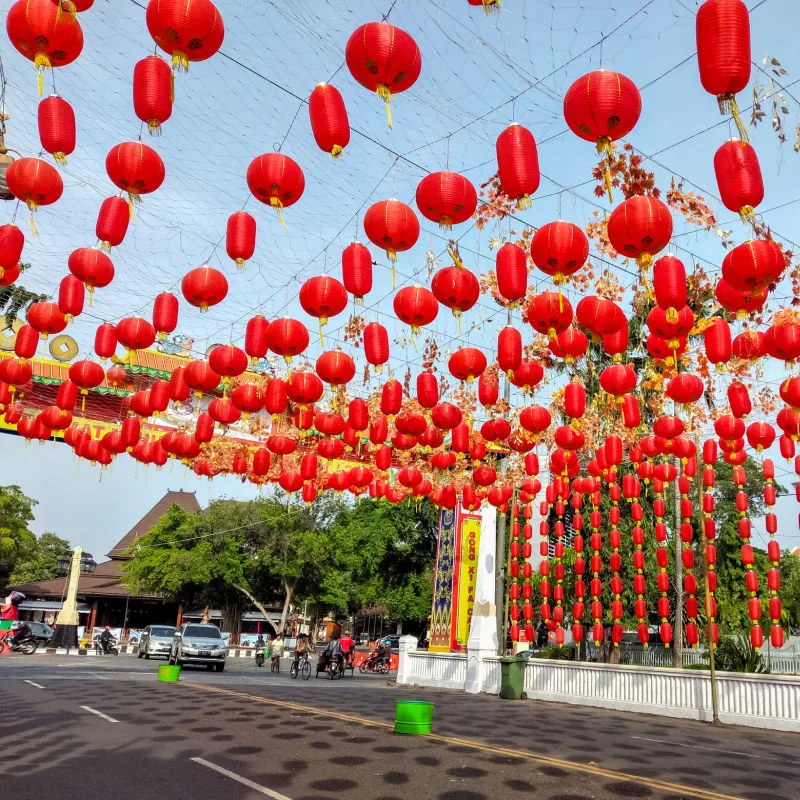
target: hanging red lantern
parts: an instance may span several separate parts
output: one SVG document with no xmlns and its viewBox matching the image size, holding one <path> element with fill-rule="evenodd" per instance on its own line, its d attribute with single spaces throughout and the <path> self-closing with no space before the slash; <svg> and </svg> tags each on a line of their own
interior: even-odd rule
<svg viewBox="0 0 800 800">
<path fill-rule="evenodd" d="M 324 392 L 324 387 L 319 377 L 312 372 L 296 371 L 291 374 L 287 388 L 287 392 L 292 402 L 298 405 L 302 408 L 307 408 L 318 402 L 321 398 Z"/>
<path fill-rule="evenodd" d="M 311 94 L 308 103 L 311 126 L 315 141 L 320 149 L 331 154 L 335 158 L 339 158 L 350 140 L 350 127 L 346 107 L 341 94 L 335 87 L 326 83 L 318 83 Z"/>
<path fill-rule="evenodd" d="M 519 366 L 522 360 L 522 337 L 519 330 L 511 326 L 506 326 L 498 333 L 497 360 L 498 364 L 501 370 L 508 375 L 513 373 Z"/>
<path fill-rule="evenodd" d="M 69 380 L 74 384 L 79 387 L 81 394 L 85 397 L 90 389 L 94 389 L 102 384 L 105 378 L 105 374 L 103 368 L 95 362 L 88 360 L 80 360 L 71 365 L 69 371 Z M 83 411 L 85 405 L 85 399 L 81 407 Z"/>
<path fill-rule="evenodd" d="M 208 353 L 208 362 L 212 369 L 222 377 L 223 383 L 227 385 L 231 377 L 236 377 L 244 373 L 247 368 L 248 362 L 248 358 L 246 354 L 243 350 L 236 346 L 229 344 L 227 345 L 217 345 Z"/>
<path fill-rule="evenodd" d="M 244 348 L 252 364 L 256 364 L 261 359 L 265 357 L 269 349 L 268 342 L 268 338 L 269 322 L 261 315 L 257 315 L 249 319 L 246 326 Z"/>
<path fill-rule="evenodd" d="M 603 336 L 616 332 L 627 322 L 624 314 L 617 304 L 607 298 L 591 295 L 582 298 L 576 306 L 575 315 L 578 323 L 592 334 L 598 342 Z"/>
<path fill-rule="evenodd" d="M 608 237 L 611 244 L 620 256 L 635 258 L 642 269 L 648 269 L 652 262 L 652 256 L 661 251 L 668 243 L 672 235 L 673 225 L 669 208 L 657 198 L 647 195 L 638 195 L 627 199 L 613 210 L 608 220 Z"/>
<path fill-rule="evenodd" d="M 363 332 L 364 348 L 365 357 L 368 363 L 376 368 L 376 372 L 381 372 L 384 364 L 389 360 L 389 344 L 388 333 L 385 327 L 379 323 L 375 322 L 371 322 L 366 325 Z"/>
<path fill-rule="evenodd" d="M 35 357 L 39 342 L 39 333 L 36 329 L 29 325 L 24 325 L 16 332 L 16 336 L 14 342 L 14 351 L 17 357 L 21 359 L 29 359 Z"/>
<path fill-rule="evenodd" d="M 479 349 L 472 347 L 464 347 L 456 350 L 450 357 L 448 363 L 448 367 L 451 373 L 456 379 L 468 382 L 471 382 L 485 371 L 487 364 L 486 356 Z"/>
<path fill-rule="evenodd" d="M 716 365 L 718 370 L 722 369 L 721 365 L 725 364 L 730 360 L 732 353 L 732 343 L 730 326 L 726 319 L 719 317 L 714 317 L 704 334 L 704 342 L 706 354 L 709 362 Z"/>
<path fill-rule="evenodd" d="M 783 324 L 772 325 L 765 334 L 764 344 L 766 352 L 772 357 L 790 364 L 800 357 L 800 324 L 787 322 Z"/>
<path fill-rule="evenodd" d="M 629 333 L 627 324 L 620 327 L 617 331 L 603 335 L 602 340 L 603 348 L 607 355 L 611 355 L 614 361 L 618 361 L 628 348 L 629 338 Z"/>
<path fill-rule="evenodd" d="M 6 28 L 10 41 L 23 56 L 33 62 L 38 71 L 38 93 L 42 94 L 42 70 L 66 65 L 73 62 L 80 55 L 83 45 L 83 33 L 75 15 L 61 13 L 61 7 L 50 0 L 18 0 L 9 9 L 6 18 Z"/>
<path fill-rule="evenodd" d="M 623 396 L 630 393 L 635 387 L 637 381 L 635 371 L 628 365 L 616 364 L 604 369 L 600 375 L 600 382 L 604 391 L 617 398 L 617 402 L 622 402 Z"/>
<path fill-rule="evenodd" d="M 565 95 L 563 107 L 565 120 L 574 134 L 586 141 L 595 142 L 598 152 L 606 152 L 609 162 L 613 156 L 612 142 L 625 136 L 635 127 L 641 113 L 641 96 L 635 84 L 625 76 L 613 71 L 601 69 L 584 75 L 572 84 Z M 610 201 L 612 198 L 611 175 L 608 166 L 605 171 L 606 186 Z"/>
<path fill-rule="evenodd" d="M 569 301 L 559 293 L 546 291 L 535 296 L 528 306 L 526 314 L 528 321 L 534 329 L 552 339 L 568 328 L 573 318 L 573 310 Z"/>
<path fill-rule="evenodd" d="M 675 402 L 686 405 L 696 402 L 702 397 L 705 390 L 705 386 L 701 378 L 687 373 L 682 373 L 670 379 L 666 389 L 666 395 Z"/>
<path fill-rule="evenodd" d="M 724 309 L 742 318 L 746 317 L 750 314 L 762 310 L 767 298 L 767 292 L 763 289 L 752 291 L 742 291 L 735 289 L 724 279 L 720 278 L 717 283 L 715 294 L 716 299 Z"/>
<path fill-rule="evenodd" d="M 431 411 L 431 419 L 434 425 L 441 430 L 446 431 L 453 430 L 461 424 L 463 416 L 461 409 L 457 406 L 450 403 L 445 402 L 435 405 Z"/>
<path fill-rule="evenodd" d="M 586 394 L 584 384 L 576 377 L 565 386 L 564 397 L 564 410 L 568 417 L 572 419 L 578 419 L 582 417 L 585 412 L 586 404 Z"/>
<path fill-rule="evenodd" d="M 26 203 L 29 209 L 33 213 L 41 206 L 53 204 L 59 200 L 63 192 L 63 181 L 57 169 L 41 159 L 24 157 L 11 162 L 6 169 L 5 178 L 8 190 L 16 199 Z M 36 235 L 36 229 L 31 215 L 31 224 L 32 232 Z"/>
<path fill-rule="evenodd" d="M 677 310 L 687 305 L 687 284 L 685 267 L 679 259 L 671 255 L 666 255 L 656 261 L 653 266 L 653 288 L 658 305 L 671 316 L 676 316 Z"/>
<path fill-rule="evenodd" d="M 478 382 L 478 401 L 486 408 L 491 408 L 498 402 L 499 396 L 499 382 L 497 373 L 494 369 L 481 372 Z"/>
<path fill-rule="evenodd" d="M 748 10 L 743 0 L 705 0 L 696 13 L 696 38 L 698 62 L 701 82 L 705 90 L 716 97 L 722 114 L 732 113 L 742 138 L 746 139 L 746 130 L 739 116 L 735 95 L 746 88 L 750 78 L 751 58 L 749 16 Z"/>
<path fill-rule="evenodd" d="M 281 378 L 274 377 L 268 380 L 262 399 L 262 403 L 266 411 L 273 416 L 274 419 L 286 411 L 288 406 L 289 386 L 287 382 Z"/>
<path fill-rule="evenodd" d="M 422 407 L 426 409 L 432 409 L 439 401 L 439 391 L 438 382 L 435 373 L 426 371 L 418 374 L 416 381 L 417 400 Z"/>
<path fill-rule="evenodd" d="M 279 355 L 283 356 L 287 362 L 291 362 L 293 356 L 301 354 L 309 345 L 309 334 L 305 325 L 301 322 L 292 318 L 284 317 L 270 323 L 267 336 L 270 350 Z"/>
<path fill-rule="evenodd" d="M 239 210 L 230 215 L 227 222 L 226 233 L 226 251 L 229 257 L 234 260 L 237 269 L 242 270 L 246 267 L 246 261 L 254 255 L 256 243 L 256 221 L 252 216 L 243 210 Z"/>
<path fill-rule="evenodd" d="M 498 249 L 496 259 L 496 274 L 498 291 L 501 297 L 508 301 L 511 307 L 515 308 L 526 295 L 527 291 L 527 257 L 522 247 L 511 242 L 507 242 Z"/>
<path fill-rule="evenodd" d="M 8 223 L 0 226 L 0 277 L 3 277 L 2 270 L 9 269 L 13 269 L 19 262 L 25 242 L 25 237 L 19 227 L 12 223 Z"/>
<path fill-rule="evenodd" d="M 246 419 L 252 414 L 257 413 L 264 407 L 266 401 L 265 396 L 256 385 L 249 383 L 241 383 L 235 388 L 231 394 L 231 400 L 236 407 L 241 411 Z M 286 387 L 286 383 L 280 379 L 272 379 L 281 381 L 283 392 L 283 410 L 285 410 L 287 393 Z"/>
<path fill-rule="evenodd" d="M 414 39 L 403 30 L 386 22 L 369 22 L 357 28 L 348 40 L 345 51 L 345 57 L 348 68 L 356 81 L 369 90 L 377 93 L 385 102 L 388 126 L 392 128 L 392 120 L 390 102 L 394 94 L 404 91 L 412 86 L 419 76 L 422 64 L 421 54 Z"/>
<path fill-rule="evenodd" d="M 418 285 L 402 288 L 395 293 L 393 300 L 393 306 L 395 313 L 400 320 L 410 325 L 412 334 L 418 334 L 422 326 L 430 324 L 438 314 L 439 303 L 431 291 Z"/>
<path fill-rule="evenodd" d="M 76 131 L 75 114 L 70 104 L 59 96 L 55 94 L 40 101 L 38 108 L 38 126 L 40 139 L 43 149 L 52 155 L 58 164 L 66 164 L 68 156 L 74 151 L 76 144 Z"/>
<path fill-rule="evenodd" d="M 74 409 L 78 396 L 79 390 L 78 386 L 69 380 L 65 380 L 59 385 L 57 393 L 56 404 L 60 409 L 70 410 Z"/>
<path fill-rule="evenodd" d="M 722 264 L 722 278 L 732 287 L 737 290 L 754 292 L 779 281 L 786 265 L 783 252 L 778 244 L 769 239 L 756 239 L 740 244 L 728 252 Z"/>
<path fill-rule="evenodd" d="M 107 173 L 113 184 L 128 194 L 129 205 L 134 202 L 141 202 L 141 195 L 154 192 L 161 186 L 165 177 L 165 169 L 162 159 L 155 150 L 139 141 L 129 141 L 114 146 L 107 155 L 105 164 Z"/>
<path fill-rule="evenodd" d="M 355 364 L 352 358 L 347 354 L 337 350 L 323 352 L 318 358 L 315 367 L 318 376 L 325 382 L 334 387 L 346 384 L 355 376 Z"/>
<path fill-rule="evenodd" d="M 441 269 L 434 274 L 431 284 L 433 294 L 440 303 L 451 309 L 454 317 L 456 317 L 458 332 L 461 328 L 461 314 L 470 309 L 476 304 L 480 295 L 480 286 L 478 280 L 470 270 L 460 268 L 456 266 L 449 266 Z"/>
<path fill-rule="evenodd" d="M 714 168 L 721 199 L 726 208 L 739 214 L 743 223 L 752 223 L 755 219 L 755 207 L 759 205 L 764 197 L 764 187 L 759 162 L 755 150 L 747 141 L 732 139 L 720 146 L 714 157 Z"/>
<path fill-rule="evenodd" d="M 395 379 L 390 379 L 382 387 L 381 392 L 380 409 L 382 413 L 391 418 L 400 412 L 402 406 L 403 396 L 403 388 L 401 383 Z"/>
<path fill-rule="evenodd" d="M 31 380 L 32 374 L 32 369 L 31 365 L 27 360 L 16 358 L 5 358 L 0 361 L 0 379 L 12 388 L 12 394 Z M 9 421 L 7 417 L 5 421 Z"/>
<path fill-rule="evenodd" d="M 221 47 L 224 37 L 224 24 L 220 13 L 210 0 L 150 0 L 146 12 L 146 23 L 149 32 L 158 47 L 171 56 L 173 69 L 186 72 L 189 68 L 189 62 L 203 61 L 214 55 Z"/>
<path fill-rule="evenodd" d="M 215 398 L 208 404 L 208 413 L 219 425 L 228 426 L 235 424 L 241 417 L 241 412 L 229 398 Z"/>
<path fill-rule="evenodd" d="M 111 358 L 115 353 L 117 342 L 116 330 L 113 324 L 105 322 L 98 326 L 95 335 L 94 349 L 99 358 L 104 359 Z"/>
<path fill-rule="evenodd" d="M 82 313 L 84 305 L 84 297 L 86 289 L 82 281 L 70 274 L 63 277 L 59 285 L 58 304 L 59 310 L 65 315 L 68 322 L 72 321 L 76 317 Z"/>
<path fill-rule="evenodd" d="M 776 437 L 775 429 L 766 422 L 755 422 L 748 426 L 746 434 L 748 443 L 759 453 L 770 448 Z"/>
<path fill-rule="evenodd" d="M 115 272 L 113 263 L 106 253 L 94 248 L 83 247 L 73 251 L 68 258 L 68 267 L 71 273 L 85 284 L 89 293 L 90 303 L 95 289 L 105 287 L 113 280 Z"/>
<path fill-rule="evenodd" d="M 28 324 L 38 331 L 42 339 L 47 339 L 50 334 L 57 334 L 64 330 L 67 324 L 66 316 L 59 308 L 57 304 L 49 301 L 41 301 L 31 305 L 28 309 L 26 313 Z"/>
<path fill-rule="evenodd" d="M 530 359 L 523 359 L 520 364 L 515 370 L 510 382 L 527 393 L 531 393 L 535 387 L 542 380 L 544 372 L 543 368 L 537 361 Z"/>
<path fill-rule="evenodd" d="M 127 372 L 121 366 L 113 365 L 106 371 L 106 383 L 113 388 L 117 388 L 124 387 L 127 379 Z"/>
<path fill-rule="evenodd" d="M 220 383 L 221 376 L 213 370 L 207 361 L 199 360 L 194 360 L 187 365 L 183 376 L 187 385 L 194 391 L 196 397 L 201 398 L 203 394 L 207 394 L 216 391 Z"/>
<path fill-rule="evenodd" d="M 466 177 L 454 172 L 442 171 L 427 175 L 418 184 L 416 192 L 416 202 L 421 214 L 427 219 L 438 223 L 440 228 L 451 229 L 453 225 L 463 223 L 473 215 L 477 206 L 477 193 L 472 183 Z"/>
<path fill-rule="evenodd" d="M 0 267 L 0 286 L 12 286 L 21 274 L 21 264 L 18 263 L 12 266 L 4 268 Z"/>
<path fill-rule="evenodd" d="M 277 215 L 283 226 L 287 227 L 281 213 L 282 209 L 290 206 L 297 202 L 304 192 L 305 182 L 303 171 L 293 159 L 279 152 L 269 152 L 256 157 L 250 164 L 247 171 L 246 178 L 250 192 L 261 202 L 276 209 Z"/>
<path fill-rule="evenodd" d="M 553 354 L 561 358 L 565 358 L 566 363 L 571 364 L 585 355 L 588 347 L 588 339 L 586 335 L 576 327 L 571 325 L 560 333 L 556 340 L 550 340 L 549 347 Z M 627 326 L 624 326 L 626 331 L 627 334 Z"/>
<path fill-rule="evenodd" d="M 363 304 L 363 297 L 371 291 L 373 279 L 372 272 L 372 256 L 368 249 L 359 242 L 353 242 L 342 251 L 342 276 L 345 289 L 354 296 L 354 301 L 358 304 Z"/>
<path fill-rule="evenodd" d="M 107 197 L 101 205 L 96 222 L 96 235 L 101 243 L 101 249 L 108 252 L 114 247 L 121 244 L 126 234 L 130 218 L 128 203 L 121 197 Z"/>
<path fill-rule="evenodd" d="M 750 360 L 755 360 L 765 355 L 765 336 L 762 332 L 750 329 L 743 331 L 735 336 L 732 342 L 732 353 L 734 357 Z"/>
<path fill-rule="evenodd" d="M 646 322 L 651 331 L 668 340 L 675 340 L 679 337 L 688 335 L 694 324 L 694 315 L 688 306 L 679 309 L 676 315 L 669 315 L 661 308 L 657 306 L 649 312 Z"/>
<path fill-rule="evenodd" d="M 140 317 L 131 317 L 122 319 L 118 322 L 115 328 L 117 341 L 121 344 L 130 352 L 132 357 L 133 352 L 143 349 L 149 348 L 155 340 L 155 330 L 152 324 L 148 321 Z"/>
<path fill-rule="evenodd" d="M 346 308 L 348 299 L 347 291 L 341 282 L 331 276 L 322 275 L 309 278 L 302 284 L 299 294 L 300 305 L 306 313 L 319 319 L 320 331 L 320 342 L 322 345 L 322 327 L 328 322 L 328 318 L 338 315 Z"/>
<path fill-rule="evenodd" d="M 577 225 L 560 220 L 543 225 L 536 231 L 531 241 L 531 256 L 533 261 L 542 272 L 553 277 L 556 286 L 563 284 L 569 275 L 575 274 L 586 263 L 589 253 L 589 243 L 585 233 Z"/>
<path fill-rule="evenodd" d="M 531 197 L 540 185 L 540 174 L 537 148 L 534 136 L 528 129 L 515 122 L 508 125 L 496 140 L 496 151 L 498 166 L 498 174 L 503 193 L 516 202 L 519 209 L 529 208 L 531 204 Z"/>
<path fill-rule="evenodd" d="M 192 305 L 199 308 L 202 313 L 208 312 L 209 307 L 219 304 L 226 296 L 228 291 L 228 283 L 223 273 L 207 264 L 189 271 L 182 280 L 181 287 L 184 298 Z"/>
<path fill-rule="evenodd" d="M 397 252 L 407 251 L 415 245 L 420 235 L 420 225 L 415 213 L 410 207 L 398 200 L 393 198 L 373 204 L 366 212 L 363 223 L 365 232 L 370 241 L 377 246 L 385 250 L 388 258 L 393 263 L 397 260 Z M 393 267 L 393 287 L 394 285 L 394 265 Z"/>
<path fill-rule="evenodd" d="M 172 113 L 174 98 L 173 74 L 168 64 L 157 55 L 151 55 L 137 62 L 133 74 L 133 100 L 135 115 L 146 124 L 150 135 L 161 135 L 161 125 L 169 119 Z"/>
<path fill-rule="evenodd" d="M 157 295 L 154 301 L 153 310 L 153 325 L 157 333 L 157 337 L 160 341 L 164 341 L 177 327 L 179 308 L 179 302 L 177 297 L 169 292 L 162 292 Z"/>
</svg>

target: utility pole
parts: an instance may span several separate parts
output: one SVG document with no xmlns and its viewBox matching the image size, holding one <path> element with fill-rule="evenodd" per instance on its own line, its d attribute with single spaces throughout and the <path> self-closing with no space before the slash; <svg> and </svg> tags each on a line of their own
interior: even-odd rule
<svg viewBox="0 0 800 800">
<path fill-rule="evenodd" d="M 683 641 L 683 587 L 682 544 L 680 534 L 680 495 L 678 483 L 681 470 L 681 459 L 675 456 L 674 463 L 678 473 L 673 485 L 675 495 L 674 500 L 674 520 L 673 533 L 675 556 L 675 572 L 676 594 L 675 621 L 673 636 L 673 667 L 682 669 Z"/>
</svg>

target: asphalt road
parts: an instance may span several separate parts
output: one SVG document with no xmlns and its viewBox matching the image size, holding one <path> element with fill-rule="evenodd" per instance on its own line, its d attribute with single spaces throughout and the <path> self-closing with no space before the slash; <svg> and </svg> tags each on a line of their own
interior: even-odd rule
<svg viewBox="0 0 800 800">
<path fill-rule="evenodd" d="M 730 727 L 715 729 L 700 723 L 527 701 L 509 702 L 490 697 L 394 687 L 385 677 L 356 675 L 333 683 L 326 678 L 292 681 L 285 663 L 281 676 L 232 658 L 223 674 L 186 669 L 177 685 L 156 682 L 157 664 L 125 656 L 100 658 L 7 655 L 0 658 L 0 798 L 12 800 L 70 799 L 157 800 L 253 800 L 268 797 L 278 800 L 406 800 L 493 800 L 497 798 L 533 798 L 544 800 L 605 800 L 616 798 L 727 800 L 797 800 L 800 781 L 797 735 Z M 435 703 L 433 736 L 398 736 L 391 730 L 396 699 L 427 698 Z"/>
</svg>

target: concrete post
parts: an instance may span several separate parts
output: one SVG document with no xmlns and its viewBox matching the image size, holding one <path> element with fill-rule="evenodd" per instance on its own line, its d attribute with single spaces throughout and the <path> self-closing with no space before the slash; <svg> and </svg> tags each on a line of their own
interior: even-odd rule
<svg viewBox="0 0 800 800">
<path fill-rule="evenodd" d="M 400 636 L 399 643 L 399 653 L 397 677 L 396 680 L 397 684 L 404 684 L 408 681 L 407 677 L 410 673 L 408 662 L 408 652 L 418 649 L 418 641 L 416 637 L 409 635 Z"/>
</svg>

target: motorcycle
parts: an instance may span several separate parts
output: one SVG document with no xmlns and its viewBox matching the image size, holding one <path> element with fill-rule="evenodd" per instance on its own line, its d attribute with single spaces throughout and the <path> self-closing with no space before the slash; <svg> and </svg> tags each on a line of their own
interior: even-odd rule
<svg viewBox="0 0 800 800">
<path fill-rule="evenodd" d="M 260 667 L 264 665 L 265 661 L 265 649 L 262 647 L 256 649 L 255 654 L 255 660 L 256 666 Z"/>
<path fill-rule="evenodd" d="M 106 649 L 104 649 L 102 644 L 99 639 L 95 641 L 95 651 L 97 655 L 119 655 L 119 649 L 117 640 L 112 638 L 112 639 L 108 641 Z"/>
<path fill-rule="evenodd" d="M 0 639 L 0 654 L 5 648 L 12 652 L 18 652 L 27 655 L 31 655 L 35 653 L 38 646 L 36 639 L 32 637 L 26 638 L 16 642 L 12 642 L 9 638 Z"/>
<path fill-rule="evenodd" d="M 383 660 L 373 655 L 371 655 L 359 665 L 359 672 L 363 674 L 370 673 L 387 674 L 390 670 Z"/>
</svg>

